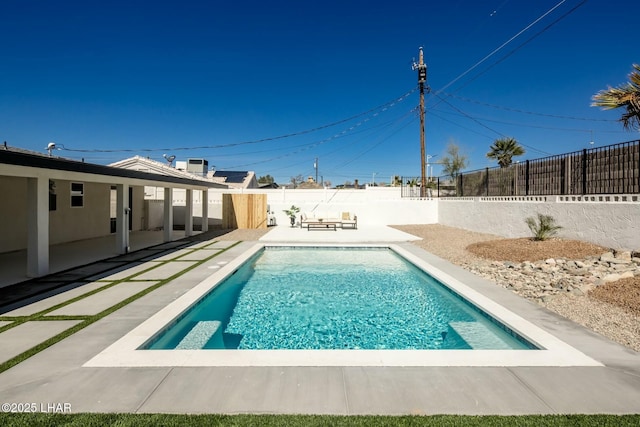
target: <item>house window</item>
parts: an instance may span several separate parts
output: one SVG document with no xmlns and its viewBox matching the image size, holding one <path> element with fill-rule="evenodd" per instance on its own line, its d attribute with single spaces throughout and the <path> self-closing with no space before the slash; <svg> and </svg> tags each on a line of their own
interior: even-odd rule
<svg viewBox="0 0 640 427">
<path fill-rule="evenodd" d="M 79 183 L 71 182 L 71 207 L 84 207 L 84 183 Z"/>
</svg>

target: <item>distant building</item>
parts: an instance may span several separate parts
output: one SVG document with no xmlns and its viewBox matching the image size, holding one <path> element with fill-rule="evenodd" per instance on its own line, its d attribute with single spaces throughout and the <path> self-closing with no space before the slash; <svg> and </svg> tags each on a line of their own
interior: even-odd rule
<svg viewBox="0 0 640 427">
<path fill-rule="evenodd" d="M 172 167 L 165 163 L 140 156 L 135 156 L 111 164 L 108 166 L 160 174 L 191 179 L 202 180 L 219 184 L 219 188 L 235 188 L 237 189 L 260 188 L 254 171 L 231 171 L 209 170 L 209 164 L 207 160 L 203 159 L 189 159 L 185 161 L 176 161 L 176 166 Z"/>
<path fill-rule="evenodd" d="M 140 171 L 190 179 L 201 180 L 211 182 L 212 180 L 207 178 L 206 170 L 202 173 L 203 164 L 194 164 L 189 170 L 187 167 L 187 162 L 176 162 L 176 167 L 172 167 L 165 163 L 154 160 L 147 157 L 137 156 L 128 158 L 110 164 L 107 166 L 131 170 Z M 227 188 L 227 186 L 221 185 L 221 188 Z M 215 179 L 213 182 L 217 182 Z"/>
<path fill-rule="evenodd" d="M 259 188 L 262 189 L 274 189 L 281 188 L 277 183 L 273 182 L 270 183 L 260 184 Z"/>
</svg>

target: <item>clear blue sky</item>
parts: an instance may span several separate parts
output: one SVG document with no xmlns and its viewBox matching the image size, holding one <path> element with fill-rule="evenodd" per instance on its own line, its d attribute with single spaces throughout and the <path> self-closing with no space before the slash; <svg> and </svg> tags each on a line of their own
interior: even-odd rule
<svg viewBox="0 0 640 427">
<path fill-rule="evenodd" d="M 469 158 L 468 170 L 496 165 L 484 157 L 495 138 L 515 137 L 527 151 L 520 161 L 578 150 L 640 138 L 640 134 L 623 131 L 618 121 L 621 111 L 603 111 L 590 105 L 593 93 L 627 82 L 633 63 L 640 63 L 637 30 L 640 2 L 624 0 L 532 0 L 366 1 L 335 0 L 315 1 L 61 1 L 3 0 L 0 4 L 0 139 L 12 146 L 43 152 L 50 140 L 65 148 L 55 154 L 105 165 L 137 154 L 163 161 L 162 154 L 175 154 L 178 160 L 203 157 L 218 169 L 255 170 L 258 176 L 270 174 L 281 184 L 298 175 L 315 176 L 314 161 L 318 157 L 318 175 L 334 185 L 356 180 L 388 182 L 392 175 L 419 176 L 420 158 L 417 76 L 410 66 L 423 45 L 431 93 L 426 96 L 426 151 L 437 162 L 451 141 Z M 439 176 L 441 167 L 435 163 L 433 173 Z"/>
</svg>

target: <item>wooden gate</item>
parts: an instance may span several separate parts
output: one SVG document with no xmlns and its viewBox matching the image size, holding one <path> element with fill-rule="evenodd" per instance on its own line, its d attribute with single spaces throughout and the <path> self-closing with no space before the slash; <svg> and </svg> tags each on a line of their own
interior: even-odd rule
<svg viewBox="0 0 640 427">
<path fill-rule="evenodd" d="M 222 194 L 222 225 L 223 229 L 252 229 L 267 228 L 267 195 L 263 194 Z"/>
</svg>

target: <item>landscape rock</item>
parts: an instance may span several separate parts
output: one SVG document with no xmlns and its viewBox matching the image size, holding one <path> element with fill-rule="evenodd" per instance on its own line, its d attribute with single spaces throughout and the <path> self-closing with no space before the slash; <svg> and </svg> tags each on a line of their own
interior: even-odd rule
<svg viewBox="0 0 640 427">
<path fill-rule="evenodd" d="M 600 257 L 600 261 L 605 262 L 610 262 L 610 261 L 615 259 L 613 252 L 605 252 L 607 253 L 603 253 Z"/>
<path fill-rule="evenodd" d="M 616 273 L 606 275 L 603 279 L 603 281 L 607 283 L 612 282 L 614 282 L 621 279 L 621 275 Z"/>
<path fill-rule="evenodd" d="M 631 252 L 607 252 L 598 257 L 582 260 L 569 260 L 558 258 L 551 258 L 540 261 L 526 261 L 521 263 L 480 261 L 466 266 L 471 271 L 503 286 L 524 297 L 543 303 L 555 295 L 562 293 L 570 293 L 576 296 L 582 296 L 596 287 L 640 274 L 640 264 L 632 261 Z"/>
<path fill-rule="evenodd" d="M 615 254 L 615 258 L 618 259 L 627 261 L 631 261 L 631 251 L 620 251 Z"/>
</svg>

